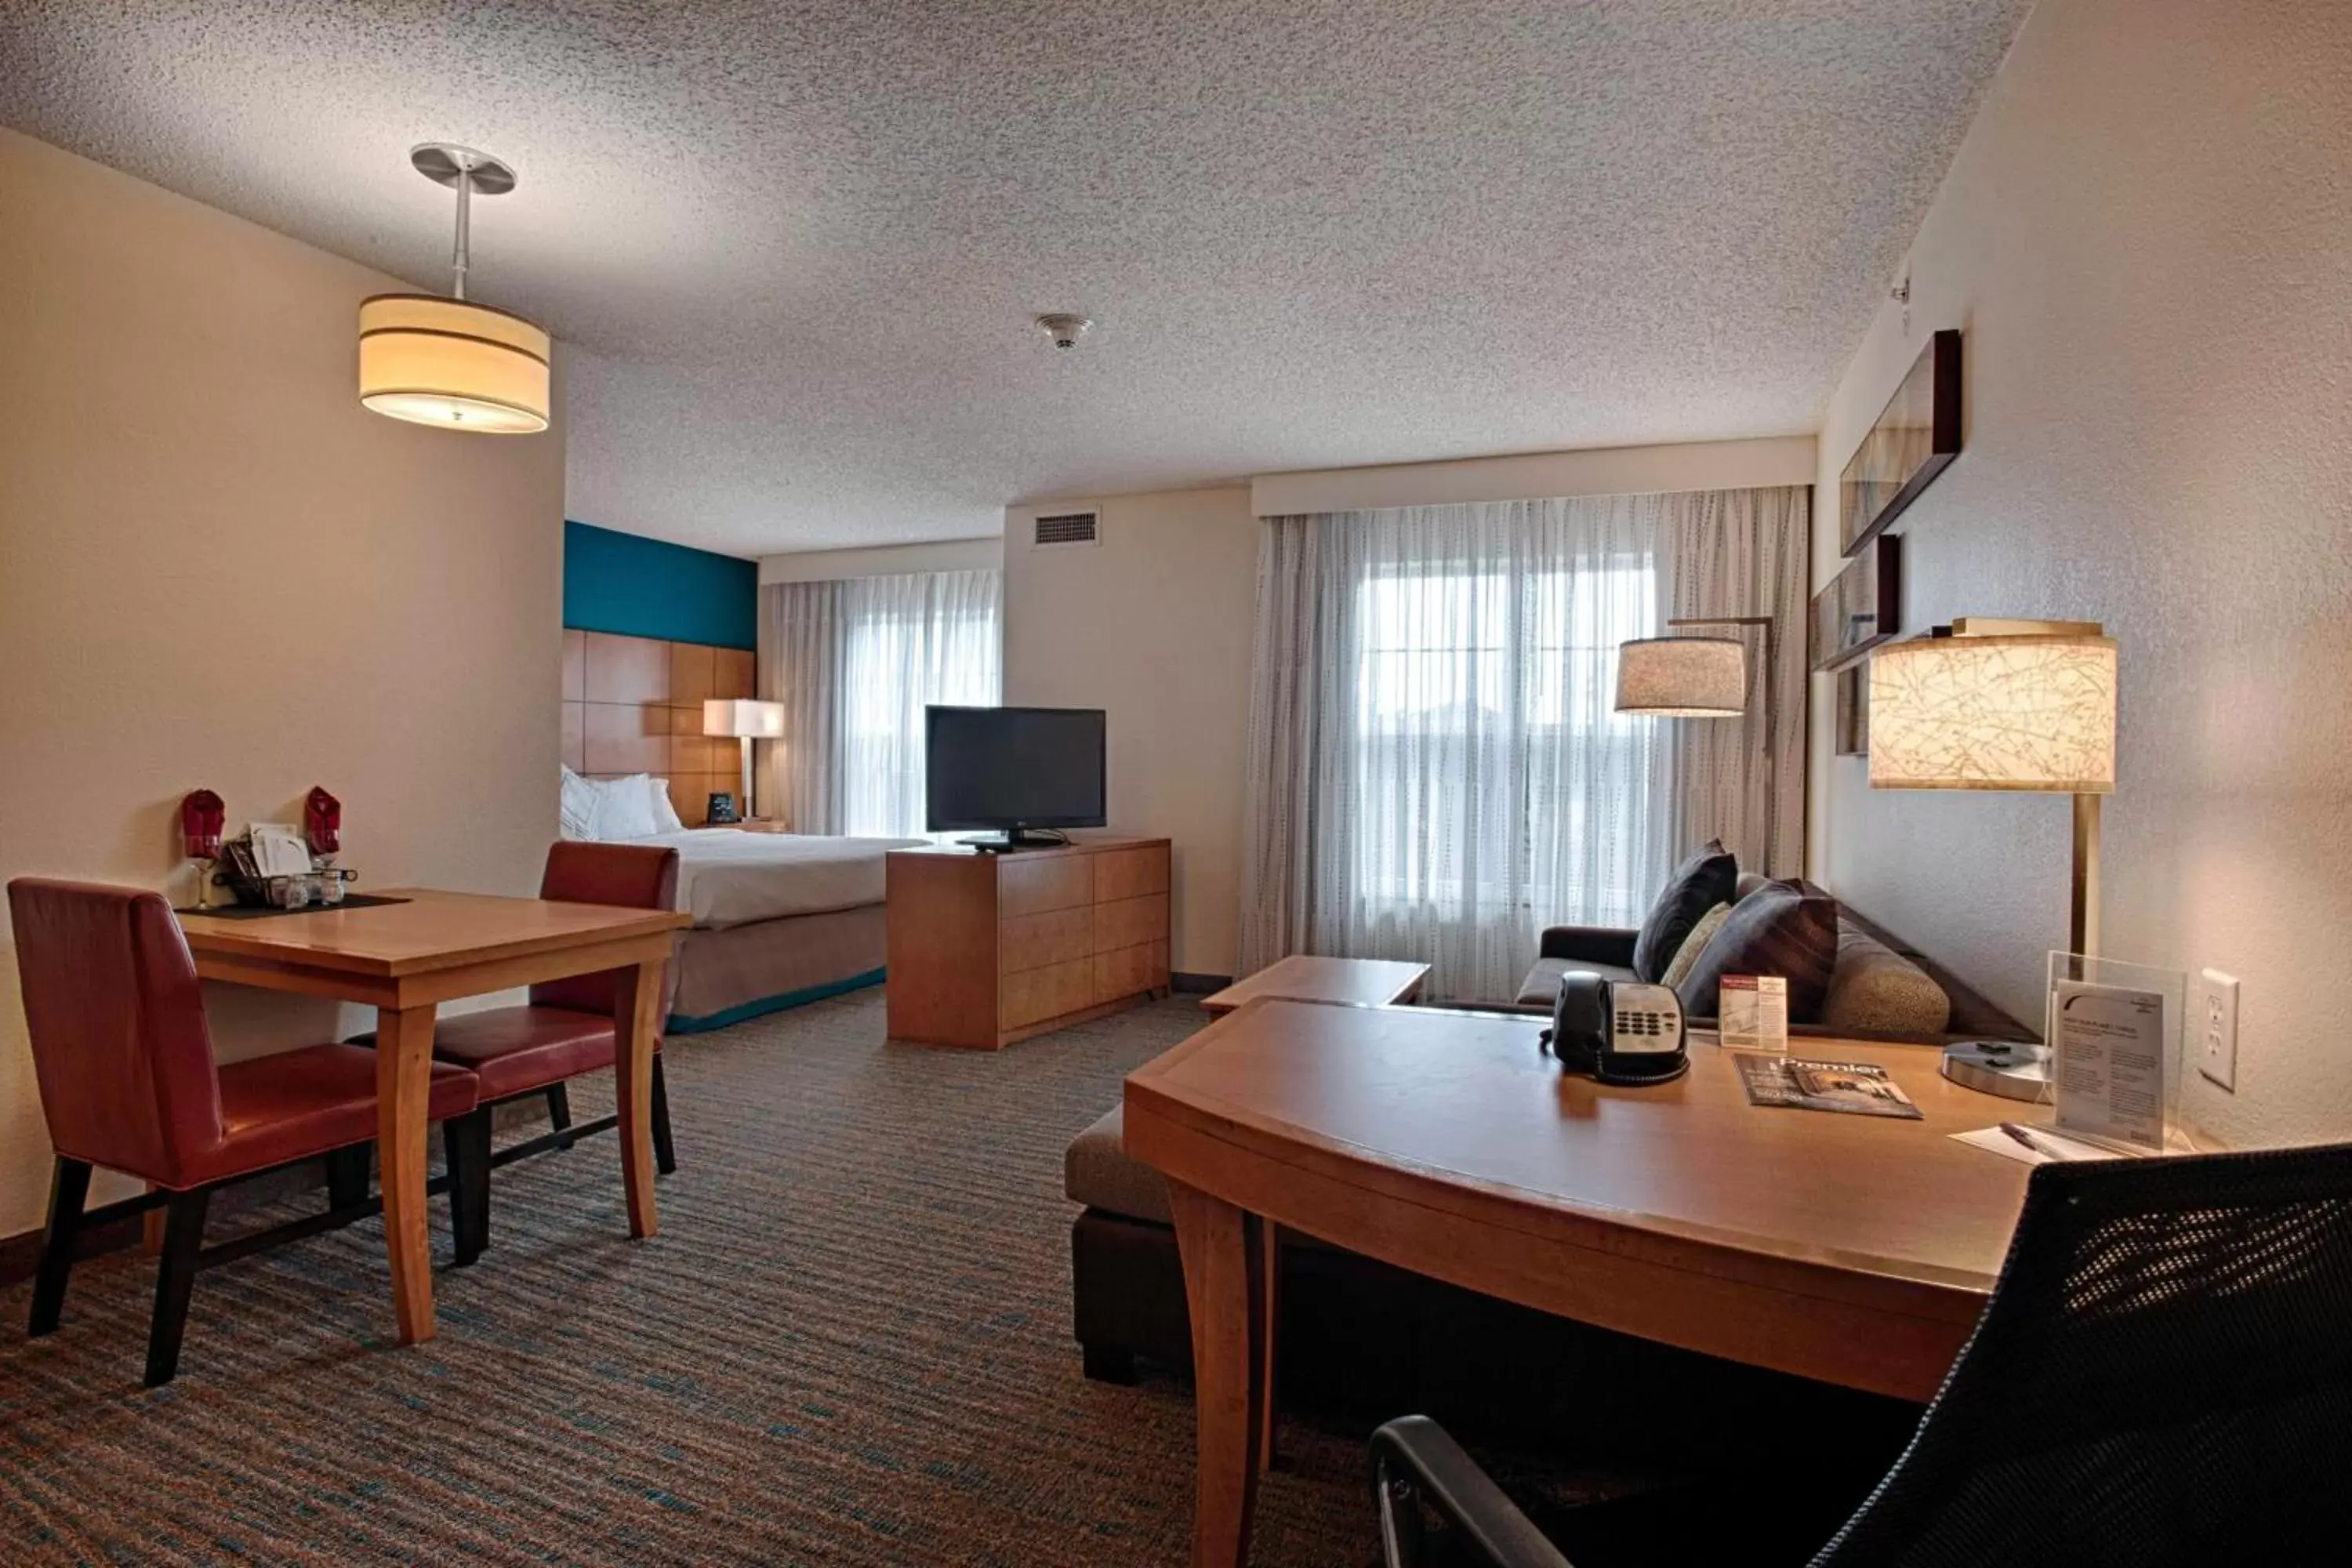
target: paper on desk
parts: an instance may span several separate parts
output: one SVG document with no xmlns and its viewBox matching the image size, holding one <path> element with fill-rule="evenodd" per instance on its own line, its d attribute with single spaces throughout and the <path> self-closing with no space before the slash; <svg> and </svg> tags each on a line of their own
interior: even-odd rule
<svg viewBox="0 0 2352 1568">
<path fill-rule="evenodd" d="M 310 857 L 302 835 L 288 824 L 255 823 L 247 826 L 256 871 L 262 877 L 307 873 L 312 868 Z"/>
<path fill-rule="evenodd" d="M 2030 1130 L 2040 1148 L 2030 1148 L 2014 1140 L 1998 1125 L 1974 1131 L 1948 1135 L 1954 1140 L 2024 1163 L 2038 1164 L 2065 1161 L 2124 1158 L 2119 1152 L 2071 1140 L 2043 1126 Z"/>
<path fill-rule="evenodd" d="M 2135 1146 L 2147 1152 L 2159 1152 L 2165 1146 L 2167 1033 L 2162 993 L 2063 980 L 2055 983 L 2053 1007 L 2057 1123 L 2068 1131 Z"/>
</svg>

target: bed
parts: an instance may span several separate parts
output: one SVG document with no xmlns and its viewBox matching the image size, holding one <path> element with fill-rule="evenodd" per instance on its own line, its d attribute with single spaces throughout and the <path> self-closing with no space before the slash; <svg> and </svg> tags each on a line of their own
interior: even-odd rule
<svg viewBox="0 0 2352 1568">
<path fill-rule="evenodd" d="M 921 844 L 919 839 L 843 837 L 763 833 L 706 827 L 632 838 L 629 842 L 677 848 L 680 858 L 676 908 L 693 916 L 693 925 L 678 939 L 666 1030 L 672 1034 L 699 1033 L 882 981 L 886 947 L 884 856 L 891 849 Z"/>
<path fill-rule="evenodd" d="M 714 795 L 739 791 L 740 753 L 736 742 L 701 734 L 704 700 L 753 696 L 753 654 L 745 648 L 568 629 L 563 635 L 562 753 L 566 773 L 564 835 L 677 847 L 681 858 L 677 908 L 695 916 L 673 963 L 667 1032 L 704 1031 L 881 981 L 886 950 L 884 854 L 916 840 L 800 836 L 700 826 Z M 580 778 L 609 787 L 635 777 L 664 795 L 668 808 L 610 834 L 572 819 L 571 781 Z"/>
</svg>

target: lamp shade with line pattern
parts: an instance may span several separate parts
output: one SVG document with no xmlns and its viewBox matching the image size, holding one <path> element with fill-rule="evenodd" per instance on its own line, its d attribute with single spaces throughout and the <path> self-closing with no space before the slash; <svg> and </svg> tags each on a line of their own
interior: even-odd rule
<svg viewBox="0 0 2352 1568">
<path fill-rule="evenodd" d="M 1869 656 L 1869 782 L 1872 788 L 1962 789 L 2103 795 L 2114 792 L 2116 779 L 2117 644 L 2105 636 L 1932 636 L 1881 646 Z"/>
<path fill-rule="evenodd" d="M 1659 717 L 1733 718 L 1744 713 L 1747 704 L 1746 649 L 1741 643 L 1724 638 L 1684 637 L 1629 640 L 1619 647 L 1615 711 Z"/>
</svg>

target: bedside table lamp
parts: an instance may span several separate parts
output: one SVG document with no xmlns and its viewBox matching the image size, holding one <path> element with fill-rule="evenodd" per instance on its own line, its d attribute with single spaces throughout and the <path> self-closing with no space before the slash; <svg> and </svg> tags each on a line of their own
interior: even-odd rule
<svg viewBox="0 0 2352 1568">
<path fill-rule="evenodd" d="M 752 743 L 753 740 L 780 738 L 783 733 L 784 708 L 780 702 L 746 700 L 707 700 L 703 705 L 703 734 L 711 737 L 730 737 L 740 739 L 743 813 L 746 819 L 757 816 L 754 807 Z"/>
<path fill-rule="evenodd" d="M 1870 787 L 2068 793 L 2074 800 L 2069 952 L 2095 957 L 2100 944 L 2099 862 L 2103 797 L 2115 790 L 2118 647 L 2096 623 L 1992 620 L 1963 618 L 1928 636 L 1881 647 L 1870 655 Z M 1944 1075 L 1968 1086 L 2015 1100 L 2041 1100 L 2050 1084 L 2045 1048 L 1970 1044 L 1947 1047 Z"/>
</svg>

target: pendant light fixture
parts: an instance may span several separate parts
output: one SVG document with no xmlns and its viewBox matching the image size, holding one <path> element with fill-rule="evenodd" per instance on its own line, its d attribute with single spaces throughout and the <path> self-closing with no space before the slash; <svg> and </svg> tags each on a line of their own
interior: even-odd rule
<svg viewBox="0 0 2352 1568">
<path fill-rule="evenodd" d="M 453 144 L 435 142 L 413 148 L 410 161 L 422 174 L 457 192 L 452 295 L 387 294 L 362 300 L 360 312 L 359 386 L 362 405 L 391 417 L 462 431 L 506 434 L 541 432 L 550 424 L 549 334 L 520 317 L 467 300 L 470 197 L 509 193 L 517 183 L 512 168 L 492 156 Z"/>
</svg>

